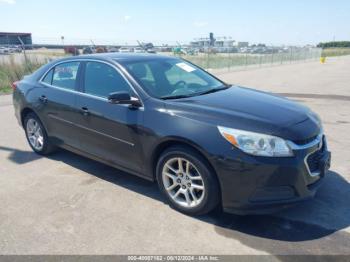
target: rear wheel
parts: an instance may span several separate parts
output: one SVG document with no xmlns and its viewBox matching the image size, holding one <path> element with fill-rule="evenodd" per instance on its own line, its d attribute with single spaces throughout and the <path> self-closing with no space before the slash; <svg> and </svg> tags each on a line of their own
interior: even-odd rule
<svg viewBox="0 0 350 262">
<path fill-rule="evenodd" d="M 27 140 L 29 144 L 33 151 L 39 154 L 44 155 L 50 154 L 50 153 L 54 151 L 55 147 L 51 144 L 49 140 L 45 129 L 39 118 L 33 113 L 30 113 L 25 116 L 24 123 L 24 127 L 26 135 Z"/>
<path fill-rule="evenodd" d="M 167 199 L 170 205 L 175 209 L 183 213 L 191 215 L 199 215 L 207 213 L 214 209 L 217 205 L 219 201 L 219 188 L 217 180 L 206 160 L 194 150 L 186 147 L 172 147 L 165 151 L 161 156 L 158 162 L 157 169 L 157 179 L 160 189 Z"/>
</svg>

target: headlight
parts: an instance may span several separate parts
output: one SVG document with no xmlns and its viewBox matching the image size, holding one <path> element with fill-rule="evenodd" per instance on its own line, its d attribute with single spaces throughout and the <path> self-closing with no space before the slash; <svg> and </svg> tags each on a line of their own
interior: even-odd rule
<svg viewBox="0 0 350 262">
<path fill-rule="evenodd" d="M 257 133 L 240 130 L 218 126 L 219 131 L 224 138 L 234 146 L 240 149 L 244 152 L 252 155 L 270 157 L 288 157 L 293 156 L 293 152 L 284 139 L 278 137 Z"/>
</svg>

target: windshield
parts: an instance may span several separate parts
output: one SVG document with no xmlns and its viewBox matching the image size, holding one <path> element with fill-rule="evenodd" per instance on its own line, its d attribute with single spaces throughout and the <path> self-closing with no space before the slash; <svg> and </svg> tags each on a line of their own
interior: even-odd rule
<svg viewBox="0 0 350 262">
<path fill-rule="evenodd" d="M 129 72 L 150 95 L 157 98 L 167 99 L 171 99 L 194 96 L 216 91 L 227 88 L 224 83 L 216 79 L 201 69 L 191 64 L 179 59 L 173 58 L 166 59 L 158 59 L 139 61 L 133 61 L 123 62 L 123 64 Z"/>
</svg>

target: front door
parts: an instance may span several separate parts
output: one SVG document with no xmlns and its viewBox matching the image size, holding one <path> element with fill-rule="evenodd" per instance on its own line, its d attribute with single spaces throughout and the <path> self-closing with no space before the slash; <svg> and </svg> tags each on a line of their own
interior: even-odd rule
<svg viewBox="0 0 350 262">
<path fill-rule="evenodd" d="M 84 72 L 82 78 L 83 89 L 81 94 L 77 98 L 77 106 L 82 111 L 76 123 L 81 129 L 80 136 L 81 146 L 82 150 L 106 161 L 137 172 L 140 172 L 142 168 L 141 155 L 141 146 L 138 135 L 138 127 L 143 121 L 143 108 L 133 109 L 126 105 L 119 105 L 109 103 L 107 98 L 110 93 L 121 91 L 126 91 L 135 96 L 136 95 L 127 81 L 118 70 L 107 63 L 88 61 L 83 64 Z"/>
</svg>

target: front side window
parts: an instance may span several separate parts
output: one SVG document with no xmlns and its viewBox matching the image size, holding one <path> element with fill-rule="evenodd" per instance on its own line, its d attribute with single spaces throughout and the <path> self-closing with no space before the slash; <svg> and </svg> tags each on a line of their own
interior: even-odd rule
<svg viewBox="0 0 350 262">
<path fill-rule="evenodd" d="M 225 84 L 210 75 L 203 70 L 183 60 L 175 58 L 168 58 L 164 59 L 157 59 L 138 61 L 123 62 L 123 64 L 129 72 L 151 96 L 158 98 L 173 98 L 194 96 L 227 88 Z"/>
<path fill-rule="evenodd" d="M 74 90 L 75 88 L 77 77 L 79 66 L 79 62 L 67 62 L 69 63 L 65 63 L 57 65 L 54 69 L 54 71 L 52 81 L 52 85 L 58 87 L 70 90 Z"/>
<path fill-rule="evenodd" d="M 119 72 L 116 71 L 116 69 L 106 64 L 98 62 L 87 62 L 86 64 L 84 82 L 84 89 L 85 93 L 101 97 L 106 98 L 112 93 L 121 91 L 132 92 L 129 85 Z"/>
</svg>

